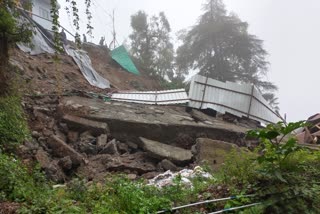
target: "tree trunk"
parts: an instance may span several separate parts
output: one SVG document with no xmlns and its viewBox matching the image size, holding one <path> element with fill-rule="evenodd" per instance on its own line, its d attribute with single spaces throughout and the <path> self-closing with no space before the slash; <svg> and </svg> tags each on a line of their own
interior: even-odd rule
<svg viewBox="0 0 320 214">
<path fill-rule="evenodd" d="M 8 73 L 7 75 L 8 70 L 9 52 L 8 39 L 4 33 L 0 37 L 0 97 L 5 95 L 7 94 L 9 90 L 8 79 Z"/>
</svg>

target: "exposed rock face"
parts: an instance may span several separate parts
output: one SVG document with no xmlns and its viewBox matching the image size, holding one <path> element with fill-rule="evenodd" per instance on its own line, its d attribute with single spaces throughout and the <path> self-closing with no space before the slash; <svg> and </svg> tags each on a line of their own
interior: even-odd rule
<svg viewBox="0 0 320 214">
<path fill-rule="evenodd" d="M 63 116 L 62 120 L 67 123 L 69 128 L 74 129 L 78 131 L 91 131 L 94 135 L 98 135 L 108 133 L 110 132 L 107 123 L 99 122 L 90 120 L 76 116 L 70 115 L 66 115 L 64 116 Z"/>
<path fill-rule="evenodd" d="M 199 138 L 195 141 L 197 142 L 195 147 L 196 153 L 196 162 L 199 164 L 206 162 L 213 170 L 217 170 L 224 162 L 226 155 L 228 155 L 232 150 L 239 151 L 240 151 L 240 149 L 237 145 L 221 141 L 204 138 Z"/>
<path fill-rule="evenodd" d="M 163 159 L 167 159 L 177 164 L 181 164 L 186 163 L 191 161 L 193 156 L 191 152 L 191 151 L 176 147 L 164 144 L 159 142 L 146 139 L 147 138 L 140 137 L 141 142 L 142 140 L 142 145 L 144 149 L 151 157 L 162 160 Z"/>
<path fill-rule="evenodd" d="M 58 157 L 60 157 L 62 158 L 66 156 L 70 156 L 73 166 L 77 166 L 81 164 L 83 160 L 83 157 L 71 147 L 68 145 L 63 141 L 56 136 L 52 136 L 52 137 L 48 139 L 48 144 L 52 150 L 53 154 Z"/>
</svg>

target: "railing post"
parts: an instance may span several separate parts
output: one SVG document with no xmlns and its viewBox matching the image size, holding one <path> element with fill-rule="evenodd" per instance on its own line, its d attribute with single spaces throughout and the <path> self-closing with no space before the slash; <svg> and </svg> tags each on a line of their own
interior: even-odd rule
<svg viewBox="0 0 320 214">
<path fill-rule="evenodd" d="M 202 99 L 200 109 L 202 109 L 203 104 L 205 96 L 207 85 L 208 84 L 209 72 L 207 72 L 205 86 L 204 87 Z"/>
<path fill-rule="evenodd" d="M 252 83 L 252 87 L 250 97 L 250 101 L 248 110 L 247 117 L 250 118 L 250 114 L 252 103 L 254 90 L 254 86 Z"/>
<path fill-rule="evenodd" d="M 155 92 L 155 105 L 157 105 L 157 95 L 158 97 L 157 93 L 157 89 Z"/>
</svg>

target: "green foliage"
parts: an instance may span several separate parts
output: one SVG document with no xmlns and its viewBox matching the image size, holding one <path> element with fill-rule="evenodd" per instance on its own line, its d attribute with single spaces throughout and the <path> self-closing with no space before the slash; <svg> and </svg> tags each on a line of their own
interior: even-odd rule
<svg viewBox="0 0 320 214">
<path fill-rule="evenodd" d="M 290 133 L 298 128 L 305 126 L 305 122 L 301 121 L 296 123 L 290 123 L 286 126 L 282 121 L 274 125 L 269 125 L 264 129 L 249 131 L 248 134 L 251 137 L 257 137 L 261 140 L 262 155 L 257 158 L 258 163 L 261 165 L 260 171 L 264 176 L 275 177 L 282 181 L 282 182 L 286 182 L 282 175 L 288 164 L 286 160 L 289 157 L 302 149 L 301 147 L 297 145 L 297 140 L 295 137 L 291 137 L 285 142 L 281 141 Z M 290 163 L 288 167 L 292 167 Z"/>
<path fill-rule="evenodd" d="M 36 169 L 32 172 L 17 159 L 13 157 L 4 154 L 0 154 L 0 201 L 7 200 L 11 200 L 19 202 L 29 202 L 33 201 L 35 197 L 43 191 L 43 186 L 39 185 L 43 183 L 44 179 L 43 175 Z"/>
<path fill-rule="evenodd" d="M 22 106 L 21 105 L 21 98 L 15 94 L 14 96 L 0 97 L 0 149 L 8 148 L 16 145 L 21 143 L 28 137 L 29 133 L 28 128 Z"/>
<path fill-rule="evenodd" d="M 237 190 L 232 194 L 239 194 L 238 189 L 245 188 L 247 192 L 249 188 L 255 181 L 255 173 L 257 169 L 257 163 L 255 160 L 257 155 L 253 153 L 244 151 L 237 151 L 233 149 L 229 155 L 227 155 L 224 163 L 220 169 L 217 175 L 219 181 L 226 185 L 232 190 Z"/>
<path fill-rule="evenodd" d="M 309 150 L 297 144 L 297 139 L 291 134 L 294 130 L 306 126 L 305 121 L 286 124 L 280 123 L 269 125 L 263 129 L 249 131 L 248 135 L 259 139 L 260 144 L 253 153 L 244 153 L 232 152 L 226 160 L 224 165 L 220 170 L 217 176 L 218 182 L 227 185 L 230 190 L 231 194 L 237 195 L 248 194 L 255 194 L 255 198 L 243 198 L 227 202 L 225 208 L 258 202 L 262 202 L 263 205 L 240 211 L 240 213 L 319 213 L 320 209 L 320 184 L 318 181 L 320 165 L 320 152 Z"/>
<path fill-rule="evenodd" d="M 8 43 L 21 42 L 29 42 L 32 32 L 30 29 L 30 25 L 26 23 L 18 22 L 16 18 L 20 15 L 19 14 L 18 10 L 14 7 L 14 3 L 12 1 L 4 0 L 5 1 L 0 1 L 0 39 L 6 39 Z"/>
<path fill-rule="evenodd" d="M 173 78 L 174 74 L 173 72 L 174 50 L 173 45 L 171 41 L 170 35 L 171 29 L 170 25 L 164 13 L 160 12 L 158 16 L 152 16 L 149 20 L 147 15 L 144 11 L 139 11 L 139 12 L 131 16 L 131 26 L 134 32 L 130 35 L 131 43 L 131 51 L 134 58 L 137 63 L 141 68 L 147 72 L 152 76 L 159 76 L 163 78 L 167 75 L 169 78 Z"/>
<path fill-rule="evenodd" d="M 319 151 L 310 151 L 297 145 L 297 139 L 289 134 L 296 129 L 305 126 L 305 122 L 300 122 L 286 124 L 280 123 L 274 125 L 270 125 L 263 129 L 249 132 L 249 136 L 254 136 L 259 138 L 261 142 L 260 150 L 262 153 L 257 159 L 259 166 L 257 173 L 256 191 L 261 198 L 266 201 L 265 208 L 265 213 L 319 213 L 320 209 L 319 203 L 320 201 L 320 186 L 317 180 L 320 174 L 319 169 Z"/>
<path fill-rule="evenodd" d="M 176 61 L 178 73 L 187 74 L 189 70 L 199 70 L 201 75 L 207 75 L 212 78 L 222 81 L 226 81 L 252 83 L 264 91 L 274 92 L 277 88 L 274 84 L 263 80 L 268 70 L 268 63 L 266 59 L 267 52 L 263 47 L 263 41 L 248 33 L 248 23 L 244 22 L 234 13 L 228 13 L 222 0 L 207 0 L 203 8 L 204 12 L 200 17 L 198 22 L 188 30 L 180 32 L 179 38 L 182 42 L 182 46 L 178 47 Z"/>
</svg>

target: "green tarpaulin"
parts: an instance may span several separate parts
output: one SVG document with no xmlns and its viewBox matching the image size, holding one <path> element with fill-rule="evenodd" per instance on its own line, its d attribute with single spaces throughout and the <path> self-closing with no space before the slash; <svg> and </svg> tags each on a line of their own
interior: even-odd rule
<svg viewBox="0 0 320 214">
<path fill-rule="evenodd" d="M 124 46 L 123 45 L 111 51 L 111 55 L 113 60 L 114 60 L 123 67 L 127 71 L 137 75 L 141 74 L 140 73 L 138 69 L 137 69 L 129 55 L 129 54 Z"/>
</svg>

